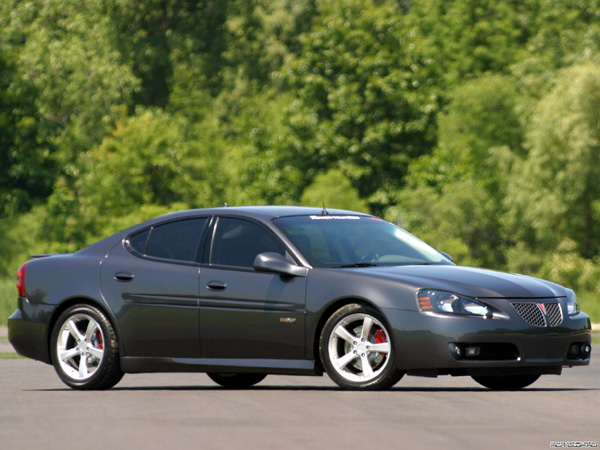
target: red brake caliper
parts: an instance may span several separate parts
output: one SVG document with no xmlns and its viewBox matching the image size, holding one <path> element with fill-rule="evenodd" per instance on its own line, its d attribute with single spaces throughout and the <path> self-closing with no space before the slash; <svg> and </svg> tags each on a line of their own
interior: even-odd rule
<svg viewBox="0 0 600 450">
<path fill-rule="evenodd" d="M 374 335 L 375 342 L 378 344 L 385 343 L 387 342 L 387 338 L 385 332 L 384 334 L 383 330 L 380 329 L 376 331 Z M 379 355 L 385 358 L 385 354 L 379 353 Z"/>
<path fill-rule="evenodd" d="M 99 349 L 103 349 L 103 344 L 101 331 L 100 333 L 99 329 L 96 333 L 97 344 Z"/>
<path fill-rule="evenodd" d="M 383 330 L 380 329 L 378 330 L 377 330 L 374 336 L 376 343 L 378 343 L 378 344 L 387 342 L 387 339 L 385 333 L 384 334 Z"/>
</svg>

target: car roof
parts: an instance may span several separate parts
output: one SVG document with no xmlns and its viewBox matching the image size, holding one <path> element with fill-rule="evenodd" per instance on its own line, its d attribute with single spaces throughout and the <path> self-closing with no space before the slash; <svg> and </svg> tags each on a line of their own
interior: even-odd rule
<svg viewBox="0 0 600 450">
<path fill-rule="evenodd" d="M 181 211 L 172 213 L 153 219 L 162 221 L 167 218 L 172 219 L 201 215 L 228 215 L 250 217 L 258 219 L 267 220 L 276 218 L 303 215 L 321 215 L 323 212 L 323 208 L 299 206 L 241 206 L 237 207 L 223 206 L 223 207 L 203 209 L 194 209 Z M 364 216 L 367 214 L 352 211 L 337 209 L 328 209 L 326 213 L 335 215 L 342 214 L 347 214 Z"/>
<path fill-rule="evenodd" d="M 223 215 L 245 217 L 264 222 L 268 222 L 274 218 L 307 215 L 320 215 L 324 212 L 322 208 L 297 206 L 249 206 L 235 207 L 224 206 L 216 208 L 196 209 L 184 210 L 170 213 L 144 221 L 114 234 L 86 247 L 81 249 L 76 253 L 93 253 L 97 252 L 104 253 L 117 242 L 132 234 L 149 227 L 165 222 L 174 220 L 204 216 Z M 369 216 L 366 214 L 352 211 L 335 209 L 328 209 L 326 213 L 336 215 L 352 215 Z"/>
</svg>

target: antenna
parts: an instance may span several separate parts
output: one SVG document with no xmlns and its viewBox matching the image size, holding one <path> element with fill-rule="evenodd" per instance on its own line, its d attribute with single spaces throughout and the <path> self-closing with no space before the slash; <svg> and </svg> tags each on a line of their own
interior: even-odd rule
<svg viewBox="0 0 600 450">
<path fill-rule="evenodd" d="M 326 210 L 325 203 L 324 199 L 322 200 L 323 204 L 322 215 L 329 215 L 329 212 Z"/>
</svg>

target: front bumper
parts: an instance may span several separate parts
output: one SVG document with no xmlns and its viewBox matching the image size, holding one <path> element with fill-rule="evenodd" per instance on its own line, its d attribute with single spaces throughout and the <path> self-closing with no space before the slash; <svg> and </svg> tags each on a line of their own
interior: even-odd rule
<svg viewBox="0 0 600 450">
<path fill-rule="evenodd" d="M 434 376 L 444 374 L 463 375 L 523 373 L 527 372 L 546 373 L 560 373 L 562 367 L 589 365 L 590 354 L 582 351 L 583 346 L 591 343 L 591 325 L 589 317 L 582 313 L 565 318 L 559 327 L 534 327 L 515 317 L 504 319 L 486 319 L 478 317 L 445 315 L 412 311 L 387 309 L 383 310 L 392 328 L 397 367 L 409 373 Z M 470 348 L 471 356 L 464 354 Z"/>
</svg>

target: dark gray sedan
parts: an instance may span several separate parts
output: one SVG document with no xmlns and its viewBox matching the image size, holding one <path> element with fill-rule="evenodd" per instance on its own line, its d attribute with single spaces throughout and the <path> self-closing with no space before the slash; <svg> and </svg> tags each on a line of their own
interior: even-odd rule
<svg viewBox="0 0 600 450">
<path fill-rule="evenodd" d="M 590 318 L 580 311 L 573 290 L 536 278 L 454 265 L 448 256 L 437 251 L 405 231 L 376 217 L 347 211 L 294 207 L 226 207 L 173 213 L 137 225 L 72 254 L 42 255 L 24 264 L 18 272 L 18 308 L 9 320 L 9 340 L 20 355 L 53 364 L 61 380 L 74 389 L 105 389 L 114 386 L 126 372 L 205 372 L 223 387 L 240 388 L 258 384 L 267 374 L 322 375 L 324 371 L 341 387 L 351 389 L 388 389 L 404 375 L 468 375 L 490 389 L 518 389 L 529 385 L 544 374 L 560 374 L 563 367 L 589 365 L 591 350 Z"/>
</svg>

